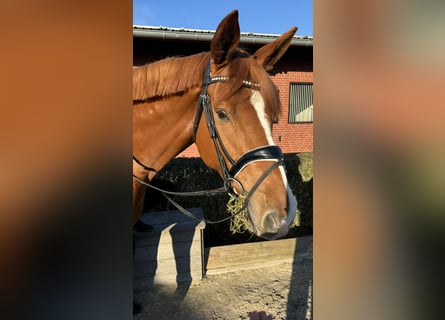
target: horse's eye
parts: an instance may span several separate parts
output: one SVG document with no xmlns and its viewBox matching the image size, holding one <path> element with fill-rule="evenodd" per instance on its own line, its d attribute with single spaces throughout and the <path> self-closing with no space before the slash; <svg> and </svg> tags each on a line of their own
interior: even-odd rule
<svg viewBox="0 0 445 320">
<path fill-rule="evenodd" d="M 222 109 L 218 109 L 220 110 L 216 110 L 217 115 L 220 120 L 225 122 L 230 121 L 230 119 L 227 111 Z"/>
</svg>

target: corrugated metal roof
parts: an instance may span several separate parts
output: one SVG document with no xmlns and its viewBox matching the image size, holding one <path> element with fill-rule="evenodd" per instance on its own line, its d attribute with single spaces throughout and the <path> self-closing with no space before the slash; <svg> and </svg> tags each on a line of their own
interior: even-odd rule
<svg viewBox="0 0 445 320">
<path fill-rule="evenodd" d="M 173 40 L 204 41 L 210 41 L 215 33 L 215 30 L 185 29 L 187 28 L 173 28 L 161 26 L 149 26 L 133 25 L 133 36 L 135 37 L 157 39 Z M 268 43 L 274 40 L 281 35 L 275 34 L 252 33 L 246 32 L 241 32 L 241 43 L 254 44 L 263 44 Z M 306 46 L 313 47 L 313 37 L 307 36 L 294 36 L 291 43 L 292 46 Z"/>
</svg>

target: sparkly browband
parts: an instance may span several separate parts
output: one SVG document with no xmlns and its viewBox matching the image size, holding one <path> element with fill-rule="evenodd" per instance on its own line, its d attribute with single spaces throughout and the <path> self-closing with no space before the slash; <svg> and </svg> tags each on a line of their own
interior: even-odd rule
<svg viewBox="0 0 445 320">
<path fill-rule="evenodd" d="M 259 84 L 255 83 L 252 82 L 247 80 L 243 80 L 242 82 L 243 86 L 254 89 L 258 90 L 260 88 Z M 221 82 L 229 80 L 229 77 L 225 76 L 216 76 L 210 78 L 210 83 L 219 82 Z"/>
</svg>

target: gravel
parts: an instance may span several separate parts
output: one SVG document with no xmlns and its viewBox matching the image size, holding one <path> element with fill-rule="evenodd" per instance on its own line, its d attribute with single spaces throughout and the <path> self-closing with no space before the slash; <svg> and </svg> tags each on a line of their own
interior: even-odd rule
<svg viewBox="0 0 445 320">
<path fill-rule="evenodd" d="M 135 294 L 135 301 L 143 306 L 141 312 L 133 318 L 137 320 L 161 319 L 175 320 L 212 319 L 217 320 L 248 319 L 263 320 L 278 319 L 312 320 L 312 256 L 293 262 L 279 262 L 270 266 L 224 273 L 208 275 L 202 280 L 196 280 L 191 283 L 178 286 L 170 286 L 154 287 L 148 291 Z"/>
</svg>

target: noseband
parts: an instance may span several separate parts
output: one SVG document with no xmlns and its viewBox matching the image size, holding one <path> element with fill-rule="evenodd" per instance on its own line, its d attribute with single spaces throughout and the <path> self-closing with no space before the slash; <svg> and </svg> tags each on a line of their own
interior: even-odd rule
<svg viewBox="0 0 445 320">
<path fill-rule="evenodd" d="M 280 166 L 284 166 L 284 161 L 281 149 L 275 145 L 269 145 L 255 148 L 247 152 L 236 161 L 231 157 L 226 148 L 216 127 L 211 104 L 210 97 L 208 94 L 208 86 L 214 83 L 227 81 L 230 78 L 223 76 L 211 77 L 210 70 L 210 61 L 208 61 L 204 72 L 203 83 L 203 88 L 198 100 L 197 111 L 193 127 L 194 137 L 195 139 L 202 115 L 204 113 L 205 118 L 210 137 L 212 140 L 218 159 L 221 170 L 224 186 L 221 188 L 203 191 L 185 192 L 173 192 L 160 189 L 133 175 L 134 179 L 147 186 L 163 193 L 165 197 L 183 213 L 192 218 L 200 221 L 203 220 L 195 216 L 172 199 L 167 194 L 173 195 L 188 196 L 212 195 L 229 192 L 238 196 L 241 195 L 245 197 L 244 205 L 235 213 L 231 216 L 217 221 L 211 221 L 204 219 L 205 223 L 219 223 L 228 220 L 233 216 L 243 211 L 247 206 L 249 199 L 264 180 L 274 169 Z M 240 181 L 236 178 L 239 173 L 250 164 L 259 161 L 274 161 L 274 163 L 266 169 L 256 181 L 252 188 L 247 192 Z M 250 88 L 258 91 L 259 85 L 246 80 L 244 80 L 242 86 Z M 157 171 L 146 166 L 133 156 L 134 160 L 148 171 Z M 232 185 L 236 185 L 241 189 L 238 193 Z M 230 169 L 228 168 L 225 158 L 230 164 Z"/>
</svg>

